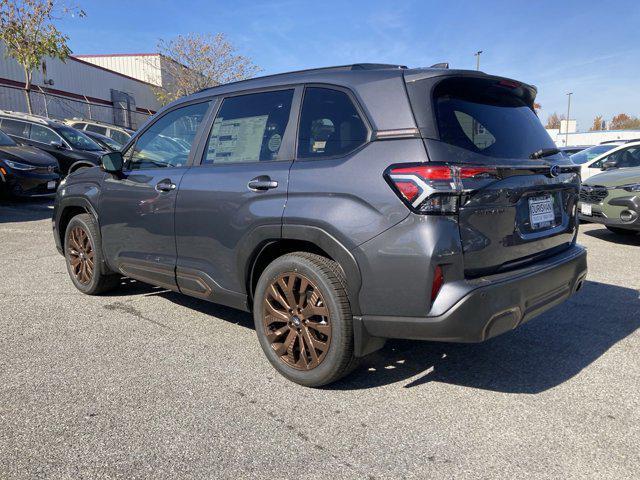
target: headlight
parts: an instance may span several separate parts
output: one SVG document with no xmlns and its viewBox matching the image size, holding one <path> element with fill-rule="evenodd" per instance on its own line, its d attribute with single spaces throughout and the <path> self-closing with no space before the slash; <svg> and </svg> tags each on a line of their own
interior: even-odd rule
<svg viewBox="0 0 640 480">
<path fill-rule="evenodd" d="M 634 183 L 636 184 L 631 184 L 625 185 L 618 187 L 626 191 L 631 192 L 640 192 L 640 183 Z"/>
<path fill-rule="evenodd" d="M 37 167 L 30 165 L 5 159 L 4 162 L 6 165 L 12 169 L 17 170 L 26 171 L 35 170 Z"/>
</svg>

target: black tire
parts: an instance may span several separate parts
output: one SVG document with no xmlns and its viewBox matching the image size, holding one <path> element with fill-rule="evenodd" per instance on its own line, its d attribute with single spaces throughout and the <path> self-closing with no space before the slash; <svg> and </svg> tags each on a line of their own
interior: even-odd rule
<svg viewBox="0 0 640 480">
<path fill-rule="evenodd" d="M 64 250 L 67 270 L 74 286 L 83 293 L 89 295 L 97 295 L 108 291 L 116 287 L 119 281 L 120 276 L 112 274 L 105 265 L 102 253 L 101 239 L 97 222 L 93 216 L 89 214 L 79 214 L 71 219 L 65 231 L 64 244 Z M 73 251 L 72 246 L 73 240 L 71 237 L 73 231 L 78 228 L 83 229 L 91 243 L 93 254 L 92 273 L 89 281 L 83 282 L 75 272 L 72 265 Z"/>
<path fill-rule="evenodd" d="M 620 235 L 627 235 L 625 236 L 635 235 L 639 233 L 637 230 L 626 229 L 617 227 L 606 226 L 607 229 L 613 233 Z"/>
<path fill-rule="evenodd" d="M 336 262 L 322 256 L 305 252 L 295 252 L 281 256 L 268 265 L 262 273 L 256 286 L 254 298 L 254 322 L 260 344 L 269 361 L 278 372 L 291 381 L 307 387 L 317 387 L 335 382 L 353 370 L 357 365 L 357 360 L 354 356 L 354 339 L 352 317 L 344 275 Z M 309 279 L 319 291 L 330 314 L 331 336 L 329 347 L 322 361 L 316 366 L 308 370 L 295 369 L 280 358 L 268 339 L 264 319 L 264 304 L 268 289 L 283 273 L 294 272 Z"/>
</svg>

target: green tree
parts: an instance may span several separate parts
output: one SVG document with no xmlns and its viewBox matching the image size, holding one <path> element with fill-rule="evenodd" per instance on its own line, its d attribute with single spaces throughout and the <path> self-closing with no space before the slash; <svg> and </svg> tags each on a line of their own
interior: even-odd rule
<svg viewBox="0 0 640 480">
<path fill-rule="evenodd" d="M 57 29 L 53 22 L 59 19 L 58 15 L 76 14 L 80 17 L 86 16 L 83 10 L 60 7 L 58 0 L 0 0 L 0 39 L 5 43 L 7 55 L 15 59 L 23 67 L 25 80 L 25 94 L 28 111 L 32 114 L 32 107 L 30 95 L 33 71 L 42 65 L 42 60 L 46 57 L 56 58 L 63 61 L 70 55 L 71 51 L 67 45 L 68 37 Z"/>
<path fill-rule="evenodd" d="M 220 33 L 214 35 L 190 33 L 186 35 L 180 35 L 170 40 L 160 40 L 157 47 L 161 60 L 162 86 L 156 89 L 156 96 L 161 103 L 165 104 L 183 96 L 194 93 L 202 89 L 249 78 L 255 75 L 260 70 L 251 59 L 237 53 L 236 49 L 226 38 L 224 34 Z"/>
</svg>

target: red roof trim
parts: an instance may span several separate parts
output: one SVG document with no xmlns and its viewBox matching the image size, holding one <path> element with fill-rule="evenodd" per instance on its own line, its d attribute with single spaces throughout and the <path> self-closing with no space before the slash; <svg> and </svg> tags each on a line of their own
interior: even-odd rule
<svg viewBox="0 0 640 480">
<path fill-rule="evenodd" d="M 113 106 L 113 102 L 98 98 L 65 91 L 42 86 L 34 85 L 35 88 L 32 87 L 32 91 L 39 92 L 40 88 L 45 92 L 55 95 L 94 103 L 109 106 Z M 24 89 L 26 84 L 23 82 L 13 80 L 0 77 L 0 85 L 5 85 L 17 88 Z M 136 106 L 136 111 L 143 113 L 150 113 L 152 114 L 157 113 L 153 110 Z"/>
</svg>

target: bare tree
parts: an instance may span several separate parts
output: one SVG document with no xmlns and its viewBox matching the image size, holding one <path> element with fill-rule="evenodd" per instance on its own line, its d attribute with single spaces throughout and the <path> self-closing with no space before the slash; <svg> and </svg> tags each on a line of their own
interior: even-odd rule
<svg viewBox="0 0 640 480">
<path fill-rule="evenodd" d="M 57 58 L 63 61 L 70 55 L 71 51 L 67 45 L 68 37 L 59 31 L 52 22 L 59 19 L 58 15 L 64 15 L 72 13 L 84 18 L 85 12 L 77 8 L 72 9 L 60 6 L 60 2 L 56 0 L 0 0 L 0 39 L 5 43 L 7 55 L 13 58 L 23 67 L 25 79 L 25 94 L 28 112 L 32 114 L 32 107 L 30 95 L 32 80 L 33 70 L 40 67 L 44 57 L 50 57 Z"/>
<path fill-rule="evenodd" d="M 559 115 L 555 112 L 548 116 L 547 125 L 546 123 L 545 128 L 550 129 L 560 129 L 561 121 L 565 119 L 565 115 Z"/>
<path fill-rule="evenodd" d="M 183 96 L 194 93 L 202 89 L 252 77 L 260 70 L 249 58 L 238 54 L 235 48 L 226 38 L 224 34 L 220 33 L 214 35 L 190 33 L 186 35 L 180 35 L 171 40 L 160 40 L 157 47 L 160 58 L 162 81 L 162 86 L 156 88 L 156 96 L 161 103 L 165 104 Z"/>
</svg>

